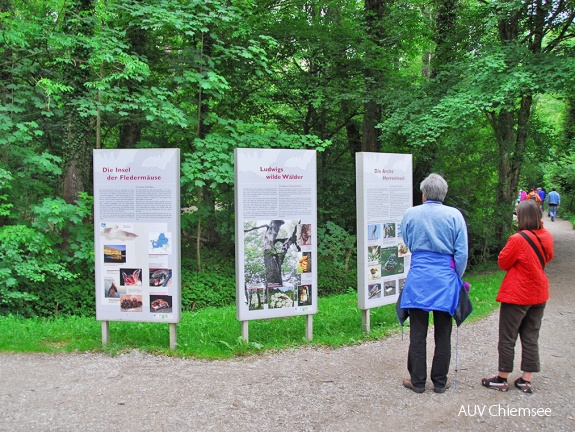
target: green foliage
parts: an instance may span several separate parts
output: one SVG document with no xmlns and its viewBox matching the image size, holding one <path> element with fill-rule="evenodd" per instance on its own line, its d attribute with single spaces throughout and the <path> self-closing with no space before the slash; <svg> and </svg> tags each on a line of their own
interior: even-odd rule
<svg viewBox="0 0 575 432">
<path fill-rule="evenodd" d="M 181 296 L 182 306 L 182 310 L 189 311 L 207 307 L 222 307 L 234 304 L 236 291 L 235 280 L 235 274 L 229 271 L 231 268 L 220 268 L 219 272 L 211 271 L 194 272 L 188 269 L 182 269 L 182 292 Z"/>
<path fill-rule="evenodd" d="M 350 287 L 357 287 L 356 244 L 356 236 L 350 234 L 345 230 L 333 222 L 327 222 L 325 228 L 319 226 L 317 235 L 318 241 L 318 294 L 322 296 L 346 293 Z"/>
<path fill-rule="evenodd" d="M 88 315 L 94 315 L 93 242 L 93 231 L 85 221 L 92 212 L 90 198 L 84 194 L 74 205 L 65 203 L 62 199 L 46 198 L 40 205 L 32 207 L 35 217 L 31 225 L 7 225 L 0 228 L 0 314 L 16 312 L 27 315 L 35 314 L 46 315 L 57 313 Z"/>
<path fill-rule="evenodd" d="M 208 186 L 213 189 L 223 185 L 231 185 L 234 181 L 234 148 L 274 148 L 303 149 L 312 148 L 322 152 L 329 146 L 330 142 L 311 135 L 301 135 L 289 134 L 268 128 L 263 123 L 249 124 L 239 121 L 232 121 L 218 118 L 218 128 L 221 132 L 213 133 L 203 139 L 194 140 L 195 151 L 191 153 L 185 153 L 181 168 L 182 176 L 182 187 L 192 190 L 196 187 Z"/>
<path fill-rule="evenodd" d="M 47 273 L 57 272 L 59 265 L 53 263 L 51 255 L 53 251 L 49 244 L 42 235 L 38 235 L 36 231 L 23 225 L 9 225 L 0 228 L 0 314 L 5 314 L 11 310 L 21 310 L 24 306 L 24 302 L 38 300 L 37 296 L 26 291 L 27 285 L 39 284 L 45 281 Z"/>
<path fill-rule="evenodd" d="M 318 302 L 319 313 L 313 317 L 313 342 L 305 338 L 305 316 L 300 316 L 277 319 L 249 321 L 249 343 L 241 338 L 241 324 L 236 320 L 235 306 L 216 308 L 210 307 L 182 314 L 182 320 L 177 326 L 177 349 L 173 352 L 169 347 L 169 339 L 166 325 L 157 323 L 111 322 L 110 326 L 111 344 L 102 348 L 100 323 L 91 317 L 65 317 L 45 319 L 24 319 L 13 315 L 0 317 L 0 352 L 80 352 L 101 350 L 113 355 L 137 349 L 148 353 L 204 359 L 222 359 L 305 346 L 326 347 L 334 348 L 358 344 L 365 341 L 379 340 L 400 330 L 393 304 L 370 310 L 370 334 L 362 332 L 361 312 L 357 307 L 357 292 L 353 292 L 320 298 Z M 471 284 L 470 297 L 474 306 L 474 312 L 464 324 L 484 317 L 498 308 L 499 304 L 494 300 L 503 272 L 490 270 L 465 277 Z"/>
<path fill-rule="evenodd" d="M 10 182 L 13 178 L 9 171 L 4 169 L 0 168 L 0 217 L 6 217 L 10 216 L 13 205 L 8 200 L 8 192 L 12 187 Z"/>
<path fill-rule="evenodd" d="M 318 172 L 317 201 L 322 204 L 318 206 L 318 222 L 319 226 L 323 226 L 330 221 L 334 221 L 347 231 L 353 233 L 356 229 L 356 190 L 355 165 L 350 161 L 348 156 L 341 157 L 339 161 L 328 166 L 324 166 L 321 162 L 324 158 L 329 157 L 329 150 L 319 156 Z"/>
<path fill-rule="evenodd" d="M 34 311 L 41 316 L 60 313 L 93 316 L 95 312 L 94 283 L 93 273 L 94 265 L 94 240 L 93 227 L 88 221 L 92 213 L 93 198 L 83 193 L 74 204 L 68 204 L 61 199 L 46 198 L 41 205 L 34 207 L 35 218 L 32 226 L 42 232 L 53 246 L 56 261 L 61 263 L 58 271 L 51 274 L 43 287 L 35 286 L 30 290 L 40 298 L 34 303 Z"/>
<path fill-rule="evenodd" d="M 452 27 L 437 14 L 443 6 L 403 1 L 379 4 L 380 9 L 366 18 L 364 1 L 344 0 L 317 2 L 283 2 L 281 7 L 270 7 L 269 2 L 211 0 L 135 2 L 71 2 L 53 1 L 7 2 L 0 16 L 0 76 L 0 240 L 9 240 L 0 246 L 0 283 L 4 310 L 24 310 L 28 313 L 93 313 L 93 239 L 90 190 L 90 154 L 93 147 L 112 148 L 176 147 L 182 149 L 182 205 L 198 209 L 182 216 L 183 239 L 187 244 L 199 236 L 203 255 L 233 255 L 234 217 L 233 151 L 236 147 L 318 149 L 319 293 L 344 292 L 355 285 L 355 153 L 365 147 L 363 132 L 379 121 L 377 150 L 414 154 L 414 184 L 431 171 L 444 172 L 450 185 L 447 203 L 461 209 L 468 223 L 472 265 L 493 259 L 512 219 L 512 206 L 496 197 L 514 195 L 516 184 L 542 182 L 557 187 L 566 199 L 575 189 L 572 122 L 575 67 L 572 26 L 573 2 L 553 2 L 546 9 L 518 2 L 459 3 L 451 10 L 458 18 Z M 225 304 L 233 297 L 232 259 L 224 264 L 226 272 L 212 270 L 209 257 L 201 274 L 186 274 L 186 307 Z M 76 203 L 65 203 L 59 195 L 71 185 L 68 168 L 74 159 L 83 181 L 73 192 L 87 191 Z M 516 39 L 501 39 L 505 27 L 517 24 Z M 530 110 L 519 110 L 530 99 L 534 102 Z M 542 47 L 531 35 L 544 35 Z"/>
<path fill-rule="evenodd" d="M 561 194 L 572 194 L 575 190 L 575 152 L 571 152 L 557 159 L 546 164 L 545 182 L 548 186 L 547 190 L 549 193 L 551 187 L 556 187 L 558 192 Z"/>
</svg>

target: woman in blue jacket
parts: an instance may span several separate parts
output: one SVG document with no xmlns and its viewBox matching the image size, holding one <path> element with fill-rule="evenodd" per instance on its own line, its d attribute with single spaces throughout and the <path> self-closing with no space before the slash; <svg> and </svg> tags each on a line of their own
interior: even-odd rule
<svg viewBox="0 0 575 432">
<path fill-rule="evenodd" d="M 440 175 L 433 173 L 421 182 L 420 188 L 422 192 L 423 204 L 409 209 L 405 212 L 401 227 L 404 241 L 412 254 L 410 268 L 401 297 L 401 309 L 409 309 L 410 329 L 410 342 L 407 367 L 411 378 L 403 381 L 404 386 L 418 393 L 424 393 L 427 376 L 426 351 L 426 342 L 430 312 L 433 313 L 435 347 L 430 375 L 436 394 L 445 392 L 451 356 L 451 343 L 452 319 L 459 300 L 459 291 L 463 283 L 461 278 L 467 266 L 468 254 L 467 228 L 463 216 L 459 210 L 443 204 L 448 188 L 447 182 Z"/>
</svg>

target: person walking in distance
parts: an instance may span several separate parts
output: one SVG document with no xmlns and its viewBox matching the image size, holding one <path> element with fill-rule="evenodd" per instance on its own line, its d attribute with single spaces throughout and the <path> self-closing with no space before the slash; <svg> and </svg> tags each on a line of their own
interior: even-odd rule
<svg viewBox="0 0 575 432">
<path fill-rule="evenodd" d="M 560 202 L 561 202 L 559 193 L 556 192 L 556 188 L 554 187 L 553 187 L 551 192 L 548 194 L 547 198 L 549 210 L 549 216 L 551 217 L 551 221 L 553 221 L 554 223 L 557 213 L 557 211 L 560 206 Z"/>
<path fill-rule="evenodd" d="M 444 393 L 448 387 L 447 380 L 451 356 L 452 315 L 454 315 L 468 258 L 468 246 L 467 227 L 461 211 L 443 204 L 449 186 L 440 174 L 432 173 L 420 183 L 420 189 L 422 193 L 423 204 L 406 210 L 401 224 L 404 242 L 412 253 L 410 269 L 401 295 L 400 304 L 401 309 L 408 310 L 410 322 L 410 343 L 408 351 L 407 368 L 411 378 L 403 380 L 403 386 L 417 393 L 424 393 L 427 378 L 426 347 L 430 311 L 433 313 L 435 347 L 430 375 L 436 393 Z"/>
<path fill-rule="evenodd" d="M 525 393 L 533 393 L 532 377 L 534 372 L 540 372 L 540 362 L 538 342 L 541 323 L 546 303 L 549 298 L 549 282 L 544 270 L 545 265 L 554 258 L 554 246 L 552 234 L 543 227 L 541 208 L 535 201 L 527 200 L 517 205 L 518 232 L 510 237 L 498 257 L 498 266 L 507 272 L 501 284 L 496 300 L 501 303 L 499 317 L 498 366 L 498 374 L 491 378 L 483 378 L 480 383 L 488 388 L 506 392 L 509 387 L 507 380 L 513 369 L 515 347 L 518 335 L 521 340 L 521 364 L 522 376 L 516 379 L 514 385 Z"/>
<path fill-rule="evenodd" d="M 541 203 L 541 199 L 535 187 L 531 187 L 530 191 L 527 196 L 527 199 L 534 200 L 539 206 Z"/>
<path fill-rule="evenodd" d="M 542 212 L 546 211 L 545 210 L 545 201 L 547 194 L 545 189 L 540 187 L 538 187 L 537 190 L 537 192 L 541 200 L 541 202 L 540 203 Z"/>
</svg>

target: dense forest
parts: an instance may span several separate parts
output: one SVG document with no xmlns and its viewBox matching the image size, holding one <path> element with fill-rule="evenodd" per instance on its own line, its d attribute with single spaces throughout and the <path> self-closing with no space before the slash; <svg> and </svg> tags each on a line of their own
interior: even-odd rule
<svg viewBox="0 0 575 432">
<path fill-rule="evenodd" d="M 95 314 L 92 202 L 92 150 L 100 148 L 181 148 L 182 232 L 182 302 L 185 309 L 232 303 L 235 293 L 234 277 L 233 148 L 302 148 L 318 150 L 318 236 L 320 260 L 318 267 L 320 296 L 355 289 L 355 152 L 413 153 L 414 204 L 421 198 L 417 186 L 429 172 L 443 173 L 449 184 L 447 203 L 460 209 L 468 222 L 471 265 L 492 261 L 513 227 L 513 208 L 519 188 L 556 187 L 562 196 L 562 211 L 571 211 L 575 189 L 575 1 L 569 0 L 0 0 L 0 314 L 36 315 Z"/>
</svg>

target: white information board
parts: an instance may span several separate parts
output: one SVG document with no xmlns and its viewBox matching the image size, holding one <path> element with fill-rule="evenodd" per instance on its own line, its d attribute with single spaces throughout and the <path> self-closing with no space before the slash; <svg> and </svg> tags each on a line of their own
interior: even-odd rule
<svg viewBox="0 0 575 432">
<path fill-rule="evenodd" d="M 236 276 L 236 290 L 237 320 L 244 321 L 258 319 L 312 314 L 317 313 L 317 261 L 316 150 L 247 149 L 235 149 Z"/>
<path fill-rule="evenodd" d="M 357 227 L 358 283 L 358 308 L 365 310 L 396 302 L 409 270 L 411 256 L 402 239 L 401 222 L 405 210 L 412 206 L 412 156 L 408 154 L 374 153 L 361 152 L 356 154 Z"/>
<path fill-rule="evenodd" d="M 180 234 L 180 149 L 103 150 L 99 149 L 93 151 L 94 197 L 94 214 L 96 297 L 96 319 L 103 321 L 128 321 L 178 323 L 181 319 Z"/>
</svg>

